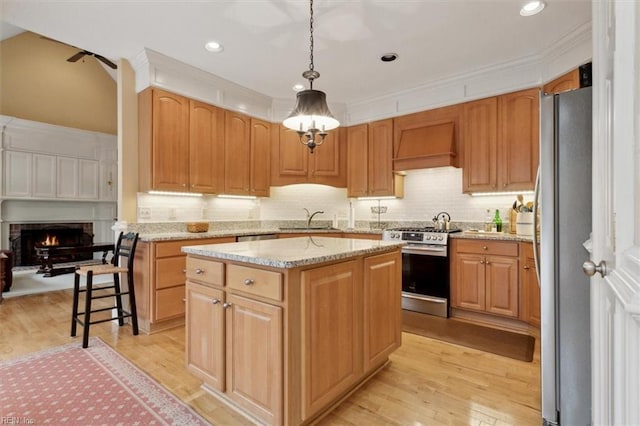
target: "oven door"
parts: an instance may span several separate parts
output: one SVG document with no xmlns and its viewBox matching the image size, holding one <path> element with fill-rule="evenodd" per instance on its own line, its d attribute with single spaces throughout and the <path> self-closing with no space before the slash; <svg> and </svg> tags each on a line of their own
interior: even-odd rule
<svg viewBox="0 0 640 426">
<path fill-rule="evenodd" d="M 444 247 L 444 256 L 438 254 L 434 255 L 426 254 L 427 250 L 405 246 L 402 251 L 402 305 L 403 309 L 415 311 L 444 317 L 448 317 L 449 285 L 449 261 L 446 255 L 446 247 Z"/>
</svg>

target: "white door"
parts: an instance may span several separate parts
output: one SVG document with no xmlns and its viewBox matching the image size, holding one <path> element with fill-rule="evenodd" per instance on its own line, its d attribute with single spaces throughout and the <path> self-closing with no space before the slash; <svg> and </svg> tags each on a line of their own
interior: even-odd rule
<svg viewBox="0 0 640 426">
<path fill-rule="evenodd" d="M 593 71 L 594 75 L 593 182 L 593 226 L 591 259 L 594 267 L 602 261 L 606 263 L 604 278 L 597 272 L 591 280 L 592 408 L 592 420 L 595 425 L 640 425 L 640 291 L 640 142 L 638 138 L 640 134 L 640 45 L 636 38 L 636 31 L 640 29 L 640 5 L 634 1 L 593 0 Z"/>
</svg>

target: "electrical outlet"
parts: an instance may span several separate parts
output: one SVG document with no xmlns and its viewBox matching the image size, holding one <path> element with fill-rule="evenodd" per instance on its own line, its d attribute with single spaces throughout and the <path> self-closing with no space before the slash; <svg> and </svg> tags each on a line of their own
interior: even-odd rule
<svg viewBox="0 0 640 426">
<path fill-rule="evenodd" d="M 169 215 L 168 219 L 171 220 L 175 220 L 176 218 L 176 209 L 174 208 L 169 208 Z"/>
<path fill-rule="evenodd" d="M 140 219 L 150 219 L 151 217 L 151 209 L 147 207 L 140 207 L 138 210 L 138 214 Z"/>
</svg>

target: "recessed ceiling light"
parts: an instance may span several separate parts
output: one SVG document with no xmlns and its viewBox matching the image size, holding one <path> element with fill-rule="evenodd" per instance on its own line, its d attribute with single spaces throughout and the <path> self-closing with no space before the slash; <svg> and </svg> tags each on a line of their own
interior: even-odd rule
<svg viewBox="0 0 640 426">
<path fill-rule="evenodd" d="M 302 84 L 298 83 L 299 84 L 294 84 L 294 86 L 292 87 L 294 91 L 298 92 L 303 90 L 306 87 Z"/>
<path fill-rule="evenodd" d="M 544 9 L 546 5 L 544 1 L 538 0 L 533 0 L 535 1 L 530 1 L 525 4 L 520 11 L 520 16 L 531 16 L 540 13 Z"/>
<path fill-rule="evenodd" d="M 205 44 L 205 48 L 207 51 L 214 52 L 218 53 L 223 51 L 224 47 L 218 42 L 214 41 L 210 41 Z"/>
<path fill-rule="evenodd" d="M 395 61 L 398 57 L 399 56 L 395 53 L 385 53 L 387 54 L 383 54 L 380 59 L 384 62 L 390 62 Z"/>
</svg>

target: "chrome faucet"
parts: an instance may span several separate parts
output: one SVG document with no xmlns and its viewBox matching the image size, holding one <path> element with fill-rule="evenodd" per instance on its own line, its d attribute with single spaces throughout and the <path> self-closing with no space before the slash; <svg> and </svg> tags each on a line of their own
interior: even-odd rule
<svg viewBox="0 0 640 426">
<path fill-rule="evenodd" d="M 306 208 L 302 208 L 305 210 L 307 217 L 307 229 L 311 228 L 310 227 L 311 222 L 313 218 L 316 214 L 324 214 L 324 211 L 316 211 L 312 213 L 307 209 Z"/>
</svg>

